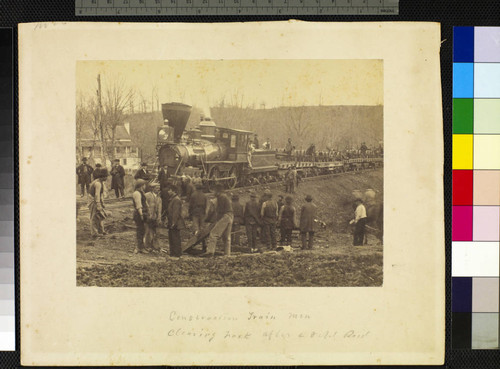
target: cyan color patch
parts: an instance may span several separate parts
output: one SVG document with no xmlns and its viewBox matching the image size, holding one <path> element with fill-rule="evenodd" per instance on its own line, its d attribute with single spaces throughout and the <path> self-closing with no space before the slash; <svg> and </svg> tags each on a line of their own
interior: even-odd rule
<svg viewBox="0 0 500 369">
<path fill-rule="evenodd" d="M 453 98 L 474 98 L 474 63 L 453 63 Z"/>
</svg>

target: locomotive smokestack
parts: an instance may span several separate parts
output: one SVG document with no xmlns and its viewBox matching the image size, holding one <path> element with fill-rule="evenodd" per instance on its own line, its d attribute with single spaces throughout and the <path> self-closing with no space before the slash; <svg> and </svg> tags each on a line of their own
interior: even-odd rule
<svg viewBox="0 0 500 369">
<path fill-rule="evenodd" d="M 168 125 L 174 129 L 174 142 L 179 142 L 181 138 L 183 132 L 187 124 L 191 111 L 192 107 L 186 104 L 178 103 L 168 103 L 162 104 L 162 109 L 163 119 L 168 121 Z"/>
</svg>

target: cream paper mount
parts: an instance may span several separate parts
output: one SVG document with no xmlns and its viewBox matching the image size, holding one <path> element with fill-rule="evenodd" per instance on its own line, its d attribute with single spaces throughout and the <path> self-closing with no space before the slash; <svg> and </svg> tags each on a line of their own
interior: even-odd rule
<svg viewBox="0 0 500 369">
<path fill-rule="evenodd" d="M 54 23 L 23 24 L 19 26 L 19 65 L 20 127 L 19 132 L 21 263 L 21 359 L 23 365 L 283 365 L 442 364 L 444 359 L 444 240 L 442 186 L 443 153 L 439 51 L 440 45 L 440 26 L 432 23 L 313 23 L 290 21 L 222 24 Z M 383 283 L 382 287 L 192 288 L 126 288 L 76 287 L 75 206 L 75 100 L 77 63 L 84 61 L 120 61 L 221 60 L 287 60 L 383 60 L 384 147 L 384 238 Z M 249 319 L 252 313 L 261 319 Z"/>
</svg>

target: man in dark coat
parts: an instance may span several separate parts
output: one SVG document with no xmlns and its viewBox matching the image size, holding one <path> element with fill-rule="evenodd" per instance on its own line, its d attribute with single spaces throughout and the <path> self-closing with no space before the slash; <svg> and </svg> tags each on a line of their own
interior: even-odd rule
<svg viewBox="0 0 500 369">
<path fill-rule="evenodd" d="M 300 219 L 300 225 L 299 225 L 303 250 L 313 248 L 314 226 L 314 222 L 316 214 L 317 207 L 312 202 L 312 197 L 308 194 L 305 199 L 306 203 L 302 206 L 301 210 Z"/>
<path fill-rule="evenodd" d="M 259 142 L 257 134 L 254 134 L 253 143 L 253 144 L 255 148 L 255 149 L 259 149 Z"/>
<path fill-rule="evenodd" d="M 229 256 L 231 252 L 231 232 L 233 220 L 233 211 L 231 202 L 228 197 L 228 196 L 223 193 L 223 186 L 220 184 L 215 184 L 215 199 L 216 203 L 215 208 L 215 222 L 213 227 L 207 240 L 207 252 L 203 256 L 214 256 L 215 253 L 217 240 L 221 238 L 224 244 L 224 255 Z"/>
<path fill-rule="evenodd" d="M 196 190 L 191 196 L 189 202 L 189 217 L 191 218 L 193 226 L 193 232 L 197 236 L 204 227 L 205 220 L 208 209 L 208 199 L 205 193 L 203 193 L 201 183 L 196 185 Z M 203 238 L 202 244 L 203 252 L 206 252 L 206 242 Z"/>
<path fill-rule="evenodd" d="M 97 179 L 101 177 L 101 173 L 103 170 L 102 165 L 100 163 L 96 163 L 95 168 L 92 174 L 93 180 Z"/>
<path fill-rule="evenodd" d="M 139 180 L 137 179 L 142 179 L 147 181 L 150 179 L 150 175 L 148 170 L 147 169 L 147 163 L 143 162 L 141 165 L 140 169 L 138 170 L 134 176 L 134 179 Z"/>
<path fill-rule="evenodd" d="M 281 209 L 285 204 L 283 195 L 278 195 L 277 205 L 278 207 L 278 211 L 279 213 Z"/>
<path fill-rule="evenodd" d="M 178 194 L 178 187 L 172 184 L 168 186 L 168 192 L 170 196 L 168 204 L 167 212 L 168 224 L 168 231 L 170 254 L 171 257 L 179 257 L 182 255 L 181 236 L 181 230 L 185 228 L 185 224 L 182 215 L 182 202 Z"/>
<path fill-rule="evenodd" d="M 165 163 L 160 169 L 158 173 L 158 181 L 160 185 L 160 191 L 167 187 L 168 183 L 169 176 L 170 176 L 168 172 L 168 167 Z"/>
<path fill-rule="evenodd" d="M 248 244 L 252 253 L 256 252 L 258 250 L 257 245 L 257 234 L 258 228 L 261 223 L 260 212 L 260 207 L 257 201 L 257 197 L 255 193 L 250 194 L 250 200 L 245 204 L 244 215 L 244 219 L 246 231 L 247 236 Z"/>
<path fill-rule="evenodd" d="M 82 198 L 85 194 L 85 189 L 88 192 L 91 181 L 93 169 L 90 165 L 87 164 L 87 159 L 86 157 L 82 158 L 82 163 L 77 167 L 76 172 L 76 173 L 78 177 L 78 184 L 80 185 L 81 191 L 81 196 Z"/>
<path fill-rule="evenodd" d="M 290 195 L 285 198 L 285 204 L 279 211 L 278 223 L 280 226 L 281 235 L 280 242 L 281 245 L 292 245 L 292 233 L 296 223 L 295 220 L 295 215 L 296 211 L 293 205 L 293 199 Z"/>
<path fill-rule="evenodd" d="M 113 167 L 110 173 L 112 177 L 111 184 L 111 189 L 114 189 L 116 197 L 117 198 L 122 197 L 123 199 L 124 195 L 124 182 L 125 172 L 124 168 L 120 164 L 120 160 L 115 158 Z"/>
<path fill-rule="evenodd" d="M 231 243 L 235 245 L 240 245 L 240 227 L 244 224 L 243 207 L 239 201 L 239 196 L 236 194 L 232 196 L 232 204 L 233 212 L 234 216 L 233 221 L 231 233 Z"/>
</svg>

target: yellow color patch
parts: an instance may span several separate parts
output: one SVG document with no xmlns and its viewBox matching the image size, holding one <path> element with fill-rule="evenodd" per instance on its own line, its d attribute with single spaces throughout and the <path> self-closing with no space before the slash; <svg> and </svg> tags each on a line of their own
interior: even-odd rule
<svg viewBox="0 0 500 369">
<path fill-rule="evenodd" d="M 453 156 L 452 169 L 473 169 L 473 135 L 459 134 L 453 134 Z"/>
</svg>

